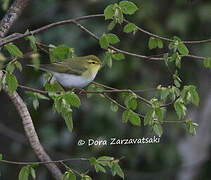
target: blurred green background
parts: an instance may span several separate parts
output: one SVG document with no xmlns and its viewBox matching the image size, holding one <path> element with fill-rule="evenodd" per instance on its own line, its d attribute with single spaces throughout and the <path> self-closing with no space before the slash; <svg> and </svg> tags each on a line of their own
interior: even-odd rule
<svg viewBox="0 0 211 180">
<path fill-rule="evenodd" d="M 192 137 L 187 134 L 184 124 L 180 123 L 176 124 L 164 124 L 164 132 L 159 144 L 122 145 L 108 146 L 77 146 L 78 139 L 104 139 L 108 140 L 112 137 L 121 138 L 133 138 L 152 137 L 156 135 L 146 127 L 135 127 L 130 124 L 122 124 L 121 119 L 122 109 L 115 113 L 110 110 L 110 102 L 97 95 L 89 98 L 81 96 L 82 104 L 79 109 L 74 109 L 73 117 L 74 121 L 74 129 L 72 133 L 68 131 L 61 116 L 52 110 L 52 102 L 41 100 L 39 109 L 35 112 L 31 102 L 21 89 L 17 90 L 27 103 L 29 109 L 42 144 L 53 160 L 75 157 L 97 157 L 103 155 L 113 156 L 117 158 L 125 157 L 119 162 L 124 171 L 127 180 L 195 180 L 207 180 L 211 178 L 211 159 L 210 155 L 211 119 L 211 71 L 203 67 L 203 61 L 188 59 L 183 59 L 180 74 L 184 84 L 192 84 L 197 86 L 201 100 L 199 108 L 190 106 L 188 110 L 188 117 L 192 117 L 195 122 L 199 123 L 196 136 Z M 127 18 L 139 26 L 156 34 L 167 37 L 178 36 L 185 40 L 197 40 L 210 38 L 211 32 L 211 2 L 207 0 L 176 0 L 172 1 L 164 0 L 135 0 L 133 1 L 140 9 L 136 14 Z M 157 62 L 126 56 L 125 60 L 113 62 L 113 68 L 104 67 L 97 76 L 96 81 L 113 87 L 124 89 L 141 89 L 156 88 L 159 84 L 166 86 L 172 83 L 171 75 L 163 62 Z M 24 11 L 22 15 L 9 32 L 24 32 L 28 29 L 32 30 L 53 22 L 85 15 L 103 13 L 104 8 L 111 3 L 119 1 L 103 0 L 37 0 L 30 3 Z M 0 96 L 0 151 L 6 160 L 23 161 L 33 161 L 37 160 L 25 136 L 19 115 L 6 95 L 1 91 Z M 77 56 L 94 54 L 103 59 L 104 51 L 99 46 L 98 42 L 73 24 L 69 24 L 50 29 L 37 35 L 37 39 L 44 43 L 58 45 L 64 44 L 74 48 Z M 167 51 L 167 42 L 164 49 L 148 50 L 148 36 L 138 31 L 135 35 L 122 33 L 123 26 L 118 25 L 112 32 L 118 34 L 121 40 L 118 47 L 127 51 L 148 55 L 161 54 Z M 42 89 L 42 72 L 35 71 L 30 68 L 25 67 L 22 72 L 16 72 L 18 83 Z M 96 180 L 121 179 L 118 177 L 113 177 L 109 171 L 105 174 L 100 173 L 96 174 L 93 168 L 86 162 L 75 161 L 68 163 L 72 168 L 82 172 L 90 168 L 90 175 Z M 99 36 L 106 32 L 108 23 L 102 17 L 79 22 L 91 31 Z M 4 164 L 0 163 L 0 180 L 16 179 L 21 166 Z M 203 56 L 211 56 L 210 43 L 205 44 L 188 45 L 191 54 Z M 53 179 L 47 169 L 40 165 L 37 169 L 37 180 L 48 180 Z M 19 40 L 16 44 L 24 52 L 29 52 L 29 46 L 24 40 Z M 166 120 L 174 120 L 178 119 L 171 106 L 166 115 Z M 157 95 L 156 91 L 149 91 L 140 94 L 149 99 Z M 40 58 L 41 63 L 46 63 L 50 59 L 41 51 Z M 138 108 L 143 112 L 145 108 L 144 104 L 140 103 Z M 117 100 L 121 100 L 119 94 L 110 95 Z M 23 64 L 29 63 L 31 59 L 25 59 Z M 3 17 L 5 12 L 1 9 L 0 16 Z"/>
</svg>

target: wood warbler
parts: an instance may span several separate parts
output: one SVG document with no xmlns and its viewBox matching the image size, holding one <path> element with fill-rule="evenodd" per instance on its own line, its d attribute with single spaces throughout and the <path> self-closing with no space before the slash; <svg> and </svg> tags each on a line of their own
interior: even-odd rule
<svg viewBox="0 0 211 180">
<path fill-rule="evenodd" d="M 39 69 L 51 73 L 56 80 L 64 87 L 67 88 L 82 88 L 86 86 L 93 81 L 102 65 L 102 63 L 99 58 L 94 55 L 90 55 L 86 56 L 80 57 L 75 57 L 65 61 L 50 63 L 52 64 L 44 64 L 40 65 Z M 33 65 L 28 65 L 33 67 L 35 66 Z"/>
</svg>

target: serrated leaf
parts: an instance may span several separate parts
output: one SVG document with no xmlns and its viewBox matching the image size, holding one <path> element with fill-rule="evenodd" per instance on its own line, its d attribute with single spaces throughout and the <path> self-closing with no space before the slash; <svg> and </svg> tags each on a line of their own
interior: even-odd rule
<svg viewBox="0 0 211 180">
<path fill-rule="evenodd" d="M 29 166 L 26 166 L 22 167 L 22 168 L 19 173 L 18 178 L 20 180 L 28 180 L 30 172 L 30 170 Z"/>
<path fill-rule="evenodd" d="M 124 178 L 124 174 L 121 168 L 118 163 L 119 162 L 114 161 L 112 165 L 112 169 L 110 170 L 112 170 L 112 174 L 115 175 L 115 174 L 119 175 L 123 180 Z"/>
<path fill-rule="evenodd" d="M 32 167 L 30 167 L 30 173 L 33 179 L 35 180 L 36 178 L 36 172 L 34 168 Z"/>
<path fill-rule="evenodd" d="M 128 109 L 124 111 L 122 115 L 122 122 L 124 123 L 128 122 L 129 118 L 129 116 L 130 110 Z"/>
<path fill-rule="evenodd" d="M 186 115 L 186 110 L 187 110 L 182 100 L 180 99 L 179 99 L 174 103 L 174 107 L 177 114 L 180 120 L 182 118 Z"/>
<path fill-rule="evenodd" d="M 6 78 L 5 78 L 7 86 L 8 86 L 9 93 L 11 93 L 11 94 L 16 90 L 18 86 L 18 82 L 16 78 L 13 74 L 9 73 L 6 73 Z"/>
<path fill-rule="evenodd" d="M 127 107 L 127 108 L 135 110 L 137 106 L 137 101 L 135 96 L 131 95 L 128 96 L 127 95 L 124 102 Z"/>
<path fill-rule="evenodd" d="M 148 45 L 149 49 L 152 49 L 157 48 L 158 44 L 157 45 L 157 41 L 154 37 L 150 37 L 149 42 L 148 40 Z"/>
<path fill-rule="evenodd" d="M 106 35 L 107 40 L 109 44 L 115 44 L 119 42 L 120 42 L 120 41 L 117 35 L 110 33 Z"/>
<path fill-rule="evenodd" d="M 112 66 L 112 54 L 111 53 L 107 51 L 104 56 L 104 61 L 110 69 Z"/>
<path fill-rule="evenodd" d="M 155 121 L 153 125 L 153 130 L 159 137 L 162 136 L 163 132 L 163 129 L 160 123 L 156 121 Z"/>
<path fill-rule="evenodd" d="M 210 57 L 206 57 L 206 59 L 205 57 L 203 62 L 205 67 L 207 68 L 211 68 L 211 58 Z"/>
<path fill-rule="evenodd" d="M 36 38 L 32 35 L 25 37 L 26 40 L 29 40 L 30 46 L 32 49 L 32 50 L 36 52 L 37 50 L 36 42 Z"/>
<path fill-rule="evenodd" d="M 50 52 L 50 56 L 51 62 L 58 61 L 64 61 L 72 57 L 72 55 L 71 48 L 65 45 L 59 45 L 61 46 L 57 46 L 57 47 L 52 49 L 51 47 Z"/>
<path fill-rule="evenodd" d="M 64 90 L 61 85 L 56 82 L 52 82 L 54 83 L 46 83 L 45 86 L 45 91 L 52 92 L 64 92 Z"/>
<path fill-rule="evenodd" d="M 64 98 L 68 105 L 75 107 L 79 107 L 81 103 L 79 97 L 73 92 L 69 92 L 64 94 Z"/>
<path fill-rule="evenodd" d="M 159 49 L 163 48 L 163 41 L 161 39 L 157 39 L 157 44 L 158 48 L 161 48 Z"/>
<path fill-rule="evenodd" d="M 99 41 L 100 45 L 101 48 L 106 49 L 108 48 L 109 44 L 107 37 L 107 36 L 108 35 L 104 34 L 100 37 Z"/>
<path fill-rule="evenodd" d="M 128 23 L 130 24 L 126 24 L 124 27 L 123 32 L 127 33 L 134 32 L 137 30 L 137 26 L 133 23 Z"/>
<path fill-rule="evenodd" d="M 199 104 L 199 97 L 197 92 L 195 86 L 191 86 L 190 91 L 191 95 L 191 99 L 192 103 L 196 105 L 197 107 Z"/>
<path fill-rule="evenodd" d="M 105 20 L 112 19 L 115 13 L 114 6 L 112 3 L 111 5 L 109 5 L 105 8 L 104 12 Z"/>
<path fill-rule="evenodd" d="M 151 125 L 154 117 L 155 112 L 154 109 L 151 108 L 149 111 L 148 110 L 144 118 L 144 126 L 149 124 L 150 125 Z"/>
<path fill-rule="evenodd" d="M 189 54 L 189 50 L 188 49 L 184 43 L 180 42 L 178 45 L 178 50 L 180 53 L 180 54 L 184 55 L 188 55 Z"/>
<path fill-rule="evenodd" d="M 113 56 L 112 57 L 116 60 L 121 60 L 125 59 L 125 58 L 124 54 L 120 53 L 115 53 L 111 55 Z"/>
<path fill-rule="evenodd" d="M 63 109 L 61 113 L 61 114 L 65 121 L 67 127 L 70 132 L 72 132 L 73 126 L 72 114 L 72 110 L 70 109 Z"/>
<path fill-rule="evenodd" d="M 14 63 L 16 68 L 20 71 L 22 71 L 22 65 L 19 61 L 15 61 L 15 63 Z"/>
<path fill-rule="evenodd" d="M 37 110 L 39 106 L 39 102 L 37 98 L 34 98 L 33 101 L 33 106 L 35 110 Z"/>
<path fill-rule="evenodd" d="M 10 73 L 14 73 L 13 72 L 15 68 L 15 66 L 14 62 L 10 62 L 10 64 L 9 62 L 6 68 L 6 71 Z"/>
<path fill-rule="evenodd" d="M 130 123 L 136 126 L 140 126 L 141 125 L 141 121 L 140 118 L 137 113 L 134 112 L 130 110 L 129 117 L 129 119 Z"/>
<path fill-rule="evenodd" d="M 12 43 L 9 43 L 5 45 L 4 46 L 8 52 L 9 52 L 11 56 L 16 57 L 22 57 L 23 55 L 23 54 L 19 49 L 17 46 Z"/>
<path fill-rule="evenodd" d="M 192 120 L 193 119 L 189 119 L 187 120 L 186 121 L 186 127 L 188 131 L 189 134 L 193 136 L 196 135 L 196 127 L 199 125 L 197 123 L 193 123 Z"/>
<path fill-rule="evenodd" d="M 158 107 L 160 108 L 156 108 L 155 111 L 155 113 L 160 121 L 162 122 L 163 120 L 163 113 L 162 108 Z"/>
<path fill-rule="evenodd" d="M 133 14 L 138 10 L 137 6 L 132 2 L 128 1 L 121 1 L 119 4 L 120 7 L 123 13 L 126 14 L 132 15 Z"/>
</svg>

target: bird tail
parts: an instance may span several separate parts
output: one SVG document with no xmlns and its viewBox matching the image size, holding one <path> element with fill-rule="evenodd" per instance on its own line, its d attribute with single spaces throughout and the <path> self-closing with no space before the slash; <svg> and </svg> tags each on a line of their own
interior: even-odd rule
<svg viewBox="0 0 211 180">
<path fill-rule="evenodd" d="M 36 68 L 34 69 L 39 69 L 46 72 L 52 72 L 50 71 L 46 68 L 45 67 L 45 66 L 40 64 L 40 66 L 38 67 L 32 64 L 28 64 L 25 66 Z"/>
</svg>

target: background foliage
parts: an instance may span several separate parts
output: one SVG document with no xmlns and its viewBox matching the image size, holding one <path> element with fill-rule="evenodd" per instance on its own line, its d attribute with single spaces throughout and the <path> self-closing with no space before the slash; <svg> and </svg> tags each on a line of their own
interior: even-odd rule
<svg viewBox="0 0 211 180">
<path fill-rule="evenodd" d="M 123 138 L 132 138 L 147 137 L 155 135 L 149 128 L 132 126 L 128 123 L 124 125 L 121 121 L 122 112 L 120 109 L 117 113 L 110 111 L 110 102 L 96 95 L 89 98 L 81 96 L 81 107 L 73 110 L 74 130 L 72 134 L 68 131 L 63 120 L 56 112 L 52 111 L 52 103 L 41 99 L 39 108 L 35 112 L 32 102 L 26 94 L 22 94 L 27 103 L 42 143 L 53 159 L 60 159 L 70 157 L 87 157 L 107 155 L 119 158 L 126 157 L 119 162 L 125 173 L 126 179 L 134 180 L 139 179 L 176 179 L 179 170 L 191 167 L 182 165 L 182 160 L 178 152 L 178 143 L 187 135 L 184 124 L 165 124 L 163 135 L 159 144 L 130 145 L 102 146 L 77 146 L 78 139 L 108 139 L 112 137 Z M 189 1 L 179 0 L 171 1 L 163 0 L 159 1 L 149 0 L 137 1 L 133 1 L 141 9 L 128 19 L 153 33 L 167 37 L 178 36 L 182 39 L 191 40 L 206 39 L 210 37 L 210 17 L 211 3 L 207 1 Z M 104 67 L 98 74 L 96 81 L 120 89 L 141 89 L 156 88 L 159 84 L 166 85 L 172 83 L 171 75 L 163 62 L 149 61 L 127 56 L 125 60 L 113 61 L 112 68 Z M 60 20 L 90 14 L 102 13 L 105 7 L 114 1 L 101 1 L 95 0 L 79 1 L 57 0 L 38 0 L 31 3 L 26 9 L 22 16 L 15 25 L 11 32 L 23 32 L 27 29 L 34 29 L 46 24 Z M 0 125 L 0 152 L 8 159 L 20 161 L 36 160 L 24 136 L 23 129 L 16 111 L 5 95 L 1 92 Z M 64 44 L 74 48 L 76 55 L 80 56 L 90 54 L 94 54 L 103 59 L 104 51 L 100 48 L 99 43 L 72 24 L 50 29 L 36 36 L 42 43 L 58 45 Z M 183 60 L 180 72 L 184 84 L 195 84 L 198 88 L 202 105 L 207 96 L 207 92 L 211 90 L 210 71 L 203 67 L 203 61 Z M 147 55 L 162 54 L 166 49 L 157 49 L 149 50 L 148 45 L 149 37 L 139 32 L 133 35 L 122 32 L 124 26 L 116 25 L 112 32 L 118 34 L 121 40 L 118 46 L 122 49 Z M 15 73 L 20 84 L 24 84 L 34 87 L 42 88 L 43 79 L 40 72 L 24 66 L 23 71 Z M 105 31 L 108 24 L 102 18 L 81 22 L 85 26 L 100 37 Z M 21 166 L 0 165 L 1 174 L 0 179 L 16 179 Z M 209 44 L 202 44 L 198 45 L 187 45 L 191 53 L 203 56 L 211 56 Z M 210 156 L 201 168 L 198 178 L 205 179 L 210 177 L 209 168 Z M 120 179 L 107 174 L 95 173 L 93 168 L 90 175 L 95 179 Z M 71 166 L 79 171 L 90 168 L 89 163 L 79 162 L 71 162 Z M 50 175 L 41 165 L 38 169 L 38 179 L 51 179 Z M 24 52 L 29 51 L 29 46 L 24 40 L 18 40 L 17 45 Z M 44 52 L 39 57 L 41 63 L 49 62 L 49 58 Z M 175 120 L 179 118 L 173 112 L 168 114 L 167 120 Z M 149 99 L 155 95 L 153 91 L 149 91 L 142 94 Z M 141 102 L 137 107 L 145 110 L 146 106 Z M 113 97 L 122 100 L 118 94 L 114 94 Z M 5 11 L 1 10 L 0 15 L 4 16 Z M 27 60 L 22 63 L 27 64 L 31 59 Z M 196 107 L 191 107 L 190 112 Z M 199 106 L 198 111 L 203 111 Z M 193 162 L 194 166 L 198 164 Z"/>
</svg>

